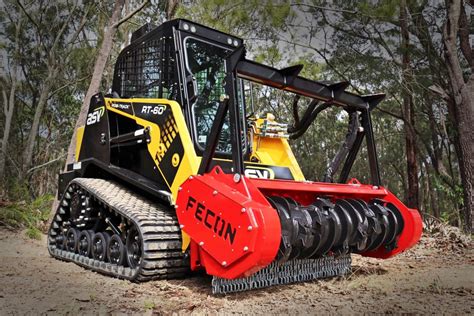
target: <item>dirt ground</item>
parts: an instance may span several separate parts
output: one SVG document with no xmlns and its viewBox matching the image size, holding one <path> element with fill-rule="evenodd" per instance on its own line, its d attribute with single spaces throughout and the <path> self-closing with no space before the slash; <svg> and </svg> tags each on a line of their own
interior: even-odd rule
<svg viewBox="0 0 474 316">
<path fill-rule="evenodd" d="M 47 251 L 45 237 L 40 241 L 27 239 L 23 232 L 13 232 L 0 228 L 0 315 L 49 314 L 109 314 L 113 315 L 128 314 L 313 314 L 409 313 L 424 314 L 474 314 L 474 256 L 471 239 L 463 239 L 451 232 L 444 232 L 441 237 L 424 237 L 417 247 L 393 259 L 383 261 L 354 256 L 353 272 L 348 277 L 281 286 L 273 288 L 223 296 L 213 296 L 210 291 L 210 277 L 198 275 L 185 280 L 159 281 L 137 284 L 104 276 L 84 269 L 72 263 L 61 262 L 50 257 Z"/>
</svg>

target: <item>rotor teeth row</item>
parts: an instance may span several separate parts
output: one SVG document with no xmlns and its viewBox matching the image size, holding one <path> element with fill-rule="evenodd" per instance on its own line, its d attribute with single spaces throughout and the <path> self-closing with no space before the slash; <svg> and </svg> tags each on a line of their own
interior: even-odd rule
<svg viewBox="0 0 474 316">
<path fill-rule="evenodd" d="M 278 196 L 272 196 L 267 199 L 276 210 L 280 217 L 282 236 L 277 259 L 280 263 L 294 259 L 317 258 L 331 252 L 341 255 L 351 252 L 356 252 L 360 253 L 373 250 L 383 246 L 388 249 L 393 249 L 396 245 L 397 237 L 403 229 L 403 219 L 399 211 L 393 204 L 380 200 L 374 200 L 369 203 L 359 199 L 337 199 L 334 204 L 328 199 L 318 198 L 313 205 L 303 206 L 291 199 Z"/>
</svg>

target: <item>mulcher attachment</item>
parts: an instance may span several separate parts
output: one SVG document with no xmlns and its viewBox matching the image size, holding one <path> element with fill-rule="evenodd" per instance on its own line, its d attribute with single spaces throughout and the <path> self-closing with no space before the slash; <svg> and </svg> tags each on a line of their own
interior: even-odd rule
<svg viewBox="0 0 474 316">
<path fill-rule="evenodd" d="M 343 276 L 351 271 L 351 256 L 348 254 L 336 257 L 334 256 L 327 256 L 315 259 L 299 259 L 291 260 L 281 264 L 276 261 L 251 276 L 244 278 L 230 280 L 216 277 L 213 277 L 212 284 L 212 290 L 213 294 L 223 294 L 263 288 L 278 285 L 288 284 L 313 280 L 337 276 Z"/>
<path fill-rule="evenodd" d="M 403 229 L 403 218 L 397 208 L 391 203 L 376 198 L 368 203 L 360 199 L 337 199 L 333 204 L 330 199 L 319 198 L 310 206 L 302 206 L 292 199 L 279 196 L 272 196 L 267 198 L 270 203 L 277 211 L 280 218 L 282 234 L 277 259 L 280 263 L 295 259 L 318 258 L 330 252 L 336 255 L 341 255 L 351 253 L 362 253 L 382 247 L 389 249 L 396 249 L 396 238 Z"/>
<path fill-rule="evenodd" d="M 192 270 L 204 268 L 207 273 L 214 276 L 213 289 L 214 293 L 225 293 L 332 276 L 342 275 L 350 271 L 350 253 L 381 258 L 388 258 L 413 246 L 421 237 L 421 219 L 417 211 L 408 208 L 384 188 L 361 184 L 354 180 L 348 184 L 341 184 L 253 179 L 225 174 L 216 166 L 210 173 L 190 177 L 180 188 L 177 199 L 177 215 L 183 231 L 190 239 L 190 260 Z"/>
</svg>

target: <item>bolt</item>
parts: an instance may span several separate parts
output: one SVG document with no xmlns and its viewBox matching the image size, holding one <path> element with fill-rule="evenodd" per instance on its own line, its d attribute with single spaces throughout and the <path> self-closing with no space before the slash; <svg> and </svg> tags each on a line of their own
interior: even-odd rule
<svg viewBox="0 0 474 316">
<path fill-rule="evenodd" d="M 225 261 L 223 261 L 222 264 L 222 266 L 225 266 L 223 267 L 227 266 L 227 262 Z"/>
<path fill-rule="evenodd" d="M 199 246 L 203 246 L 204 244 L 204 242 L 202 240 L 199 244 Z"/>
<path fill-rule="evenodd" d="M 245 207 L 241 209 L 241 213 L 245 213 L 246 212 L 246 208 Z"/>
<path fill-rule="evenodd" d="M 253 228 L 250 224 L 247 229 L 249 230 L 247 231 L 252 231 Z"/>
<path fill-rule="evenodd" d="M 178 205 L 175 205 L 175 209 L 178 209 Z"/>
<path fill-rule="evenodd" d="M 213 195 L 217 195 L 218 193 L 217 189 L 216 191 L 215 189 L 213 192 Z"/>
<path fill-rule="evenodd" d="M 246 245 L 243 249 L 244 252 L 248 251 L 248 247 Z"/>
<path fill-rule="evenodd" d="M 235 175 L 234 173 L 233 180 L 236 184 L 237 183 L 241 180 L 241 175 L 237 173 Z"/>
<path fill-rule="evenodd" d="M 178 189 L 178 191 L 181 191 L 182 189 L 181 185 Z"/>
<path fill-rule="evenodd" d="M 376 190 L 380 187 L 377 186 L 373 186 L 372 189 Z"/>
<path fill-rule="evenodd" d="M 180 229 L 183 229 L 185 227 L 182 223 L 180 226 Z"/>
<path fill-rule="evenodd" d="M 189 176 L 190 181 L 192 178 L 193 180 L 193 176 Z"/>
</svg>

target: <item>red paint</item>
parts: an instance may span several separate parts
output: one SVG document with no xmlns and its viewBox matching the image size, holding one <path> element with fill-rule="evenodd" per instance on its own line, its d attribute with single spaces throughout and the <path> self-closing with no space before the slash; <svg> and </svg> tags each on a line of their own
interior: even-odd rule
<svg viewBox="0 0 474 316">
<path fill-rule="evenodd" d="M 208 274 L 230 279 L 248 276 L 271 263 L 277 254 L 281 236 L 280 220 L 277 213 L 264 197 L 275 195 L 289 197 L 304 205 L 312 204 L 318 196 L 330 197 L 334 200 L 341 198 L 355 198 L 367 201 L 377 198 L 393 203 L 400 211 L 404 219 L 404 228 L 398 239 L 396 249 L 390 251 L 382 248 L 361 255 L 379 258 L 388 258 L 413 246 L 421 238 L 422 222 L 418 211 L 407 207 L 385 188 L 360 184 L 356 179 L 351 179 L 348 184 L 339 184 L 282 180 L 251 179 L 243 177 L 236 183 L 232 175 L 223 173 L 219 167 L 215 167 L 209 174 L 193 176 L 184 182 L 177 198 L 177 213 L 178 219 L 184 230 L 192 239 L 190 251 L 192 269 L 204 268 Z"/>
</svg>

